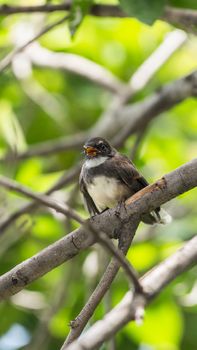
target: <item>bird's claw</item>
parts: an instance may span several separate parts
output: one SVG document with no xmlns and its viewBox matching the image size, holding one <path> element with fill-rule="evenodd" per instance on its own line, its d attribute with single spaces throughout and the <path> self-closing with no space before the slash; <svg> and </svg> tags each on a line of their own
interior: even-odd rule
<svg viewBox="0 0 197 350">
<path fill-rule="evenodd" d="M 120 201 L 119 201 L 115 210 L 115 216 L 117 216 L 119 218 L 121 215 L 121 210 L 123 207 L 125 211 L 125 202 L 126 201 L 122 200 Z"/>
</svg>

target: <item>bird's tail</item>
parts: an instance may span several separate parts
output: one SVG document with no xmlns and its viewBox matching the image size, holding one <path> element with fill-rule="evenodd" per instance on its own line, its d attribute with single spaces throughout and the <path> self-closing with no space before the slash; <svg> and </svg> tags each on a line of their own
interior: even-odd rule
<svg viewBox="0 0 197 350">
<path fill-rule="evenodd" d="M 171 222 L 172 221 L 172 217 L 163 209 L 159 207 L 147 214 L 143 214 L 142 217 L 142 221 L 146 223 L 146 224 L 150 224 L 152 225 L 156 223 L 161 224 L 167 224 Z"/>
<path fill-rule="evenodd" d="M 172 220 L 171 214 L 170 216 L 164 209 L 161 208 L 157 211 L 155 211 L 151 212 L 151 214 L 155 219 L 155 223 L 164 224 L 169 224 Z"/>
</svg>

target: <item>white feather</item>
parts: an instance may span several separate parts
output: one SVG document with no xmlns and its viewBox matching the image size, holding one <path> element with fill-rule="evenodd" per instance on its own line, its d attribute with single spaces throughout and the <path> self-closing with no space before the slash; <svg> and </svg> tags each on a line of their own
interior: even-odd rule
<svg viewBox="0 0 197 350">
<path fill-rule="evenodd" d="M 171 223 L 172 219 L 172 218 L 162 207 L 159 212 L 160 220 L 158 217 L 155 212 L 151 212 L 151 215 L 155 217 L 153 218 L 155 218 L 157 223 L 162 224 L 167 224 Z"/>
<path fill-rule="evenodd" d="M 103 210 L 108 207 L 109 208 L 111 208 L 117 205 L 117 204 L 125 194 L 126 188 L 120 184 L 120 182 L 114 178 L 109 178 L 105 176 L 97 176 L 96 178 L 95 176 L 93 183 L 87 185 L 87 189 L 89 193 L 97 207 L 101 210 Z"/>
<path fill-rule="evenodd" d="M 109 157 L 99 157 L 97 158 L 87 159 L 84 164 L 85 168 L 90 169 L 88 168 L 96 167 L 100 165 L 105 162 L 108 158 Z"/>
</svg>

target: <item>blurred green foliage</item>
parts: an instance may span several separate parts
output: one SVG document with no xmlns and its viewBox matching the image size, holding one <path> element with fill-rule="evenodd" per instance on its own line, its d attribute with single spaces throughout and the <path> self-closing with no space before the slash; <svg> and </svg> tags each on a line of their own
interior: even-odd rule
<svg viewBox="0 0 197 350">
<path fill-rule="evenodd" d="M 111 101 L 111 93 L 85 79 L 62 71 L 31 67 L 29 76 L 24 79 L 17 78 L 12 69 L 8 69 L 0 75 L 0 157 L 10 150 L 24 151 L 30 146 L 46 140 L 51 140 L 68 135 L 73 135 L 92 126 Z M 25 349 L 58 349 L 69 330 L 68 324 L 79 312 L 90 294 L 104 269 L 100 251 L 93 247 L 75 258 L 69 263 L 56 269 L 29 286 L 25 294 L 0 304 L 0 336 L 4 337 L 14 324 L 21 324 L 33 340 L 45 334 L 42 328 L 43 314 L 52 307 L 51 315 L 47 316 L 48 325 L 44 342 Z M 88 58 L 105 67 L 121 79 L 126 82 L 139 66 L 156 48 L 174 28 L 170 25 L 158 20 L 151 27 L 134 19 L 96 18 L 87 15 L 72 40 L 67 23 L 62 25 L 49 32 L 39 40 L 41 45 L 53 51 L 75 53 Z M 177 278 L 147 309 L 144 325 L 139 327 L 132 323 L 126 326 L 116 337 L 117 349 L 140 350 L 194 350 L 197 346 L 197 335 L 195 326 L 197 322 L 197 301 L 192 294 L 196 281 L 196 268 Z M 137 152 L 135 163 L 149 181 L 153 181 L 196 156 L 197 144 L 197 103 L 194 98 L 190 98 L 161 115 L 150 124 Z M 197 220 L 196 198 L 197 192 L 194 190 L 174 200 L 166 206 L 175 218 L 171 226 L 150 228 L 141 224 L 135 241 L 127 256 L 141 275 L 171 254 L 186 240 L 196 234 Z M 28 258 L 72 230 L 77 227 L 76 223 L 64 220 L 62 216 L 42 209 L 30 215 L 25 214 L 12 225 L 0 239 L 0 273 L 4 273 L 18 263 Z M 82 158 L 81 150 L 49 156 L 34 158 L 17 162 L 0 163 L 0 172 L 38 191 L 45 191 L 68 169 Z M 155 76 L 144 90 L 135 96 L 134 101 L 141 100 L 163 85 L 185 75 L 197 68 L 197 39 L 191 34 L 186 44 L 171 57 Z M 50 22 L 60 17 L 59 13 L 47 15 L 17 15 L 0 18 L 0 58 L 4 57 L 12 48 L 17 38 L 17 34 L 42 26 L 50 15 Z M 24 198 L 1 190 L 0 195 L 2 205 L 0 209 L 1 219 L 28 201 Z M 129 288 L 124 275 L 121 271 L 111 289 L 112 306 L 116 304 Z M 136 137 L 131 135 L 121 150 L 129 156 Z M 67 200 L 73 188 L 73 184 L 57 193 L 61 200 Z M 78 195 L 74 204 L 79 213 L 87 216 Z M 97 308 L 94 320 L 102 317 L 106 309 L 104 303 Z M 47 108 L 42 102 L 48 95 L 54 103 Z M 196 2 L 183 1 L 181 6 L 196 7 Z M 42 101 L 36 98 L 36 90 L 42 88 Z M 6 3 L 21 5 L 26 2 L 17 0 Z M 2 345 L 0 337 L 0 350 L 11 349 Z M 40 2 L 31 0 L 28 4 L 34 5 Z M 176 5 L 182 3 L 171 0 L 170 3 Z"/>
</svg>

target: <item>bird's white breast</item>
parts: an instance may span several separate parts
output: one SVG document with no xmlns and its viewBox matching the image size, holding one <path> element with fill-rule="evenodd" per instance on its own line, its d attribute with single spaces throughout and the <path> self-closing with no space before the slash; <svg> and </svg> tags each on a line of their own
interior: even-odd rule
<svg viewBox="0 0 197 350">
<path fill-rule="evenodd" d="M 117 205 L 118 201 L 120 201 L 126 193 L 126 189 L 121 185 L 119 181 L 114 178 L 110 178 L 105 176 L 99 176 L 95 177 L 92 183 L 87 185 L 87 189 L 95 204 L 99 210 L 103 210 L 106 208 L 111 208 Z"/>
</svg>

